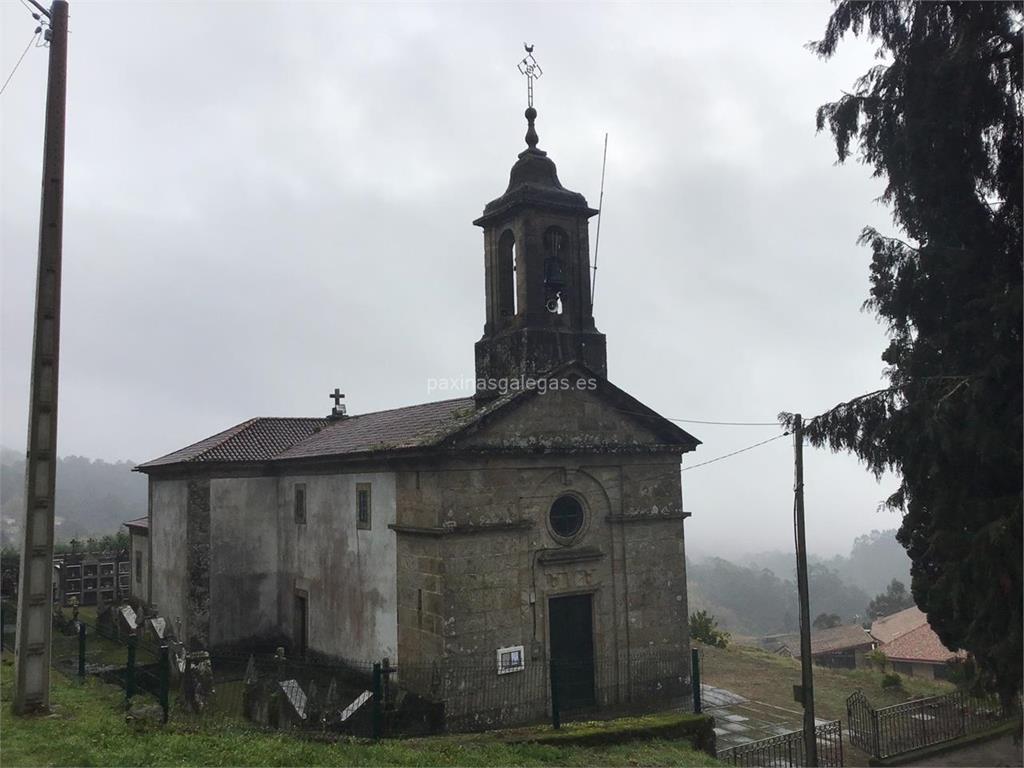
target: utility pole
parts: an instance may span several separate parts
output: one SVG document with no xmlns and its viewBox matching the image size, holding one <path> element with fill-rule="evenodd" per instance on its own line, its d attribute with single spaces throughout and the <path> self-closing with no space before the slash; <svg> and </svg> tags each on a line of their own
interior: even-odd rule
<svg viewBox="0 0 1024 768">
<path fill-rule="evenodd" d="M 27 449 L 25 509 L 21 555 L 16 637 L 14 710 L 17 714 L 49 708 L 49 671 L 51 648 L 52 585 L 58 389 L 64 163 L 68 5 L 67 0 L 53 0 L 50 11 L 30 0 L 48 20 L 49 62 L 46 103 L 41 205 Z"/>
<path fill-rule="evenodd" d="M 803 729 L 806 766 L 818 766 L 815 725 L 812 661 L 811 654 L 809 593 L 804 508 L 803 451 L 803 422 L 800 414 L 795 414 L 793 422 L 794 428 L 795 472 L 795 527 L 798 589 L 800 608 L 800 637 L 802 678 L 801 699 L 804 708 Z"/>
</svg>

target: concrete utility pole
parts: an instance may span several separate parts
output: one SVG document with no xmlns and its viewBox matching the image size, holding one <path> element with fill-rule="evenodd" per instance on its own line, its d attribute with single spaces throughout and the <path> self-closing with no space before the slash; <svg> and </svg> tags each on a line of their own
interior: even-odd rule
<svg viewBox="0 0 1024 768">
<path fill-rule="evenodd" d="M 14 711 L 20 713 L 49 708 L 49 671 L 51 647 L 52 578 L 57 422 L 65 123 L 68 4 L 65 0 L 54 0 L 49 11 L 30 0 L 48 18 L 49 62 L 46 103 L 42 190 L 28 430 L 24 532 L 21 555 L 16 641 Z"/>
<path fill-rule="evenodd" d="M 815 726 L 813 680 L 811 651 L 808 571 L 805 535 L 803 463 L 803 422 L 800 414 L 794 415 L 795 484 L 795 527 L 798 589 L 800 608 L 800 638 L 802 679 L 801 698 L 804 709 L 803 729 L 806 761 L 807 766 L 818 766 Z"/>
</svg>

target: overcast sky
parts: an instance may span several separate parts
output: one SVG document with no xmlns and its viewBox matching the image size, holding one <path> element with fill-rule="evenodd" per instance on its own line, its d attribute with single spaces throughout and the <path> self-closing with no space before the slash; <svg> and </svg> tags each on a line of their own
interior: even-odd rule
<svg viewBox="0 0 1024 768">
<path fill-rule="evenodd" d="M 891 228 L 879 181 L 861 164 L 837 167 L 830 137 L 814 133 L 814 109 L 835 97 L 874 62 L 868 44 L 849 39 L 834 60 L 822 63 L 802 46 L 822 34 L 831 6 L 823 2 L 647 5 L 76 2 L 71 7 L 59 453 L 141 461 L 169 452 L 252 416 L 325 415 L 331 388 L 342 387 L 352 414 L 454 396 L 428 392 L 428 379 L 473 376 L 473 347 L 484 321 L 482 234 L 470 222 L 504 188 L 523 139 L 526 84 L 515 68 L 529 40 L 545 73 L 536 86 L 540 145 L 556 161 L 562 183 L 598 204 L 603 137 L 610 133 L 595 308 L 598 326 L 608 337 L 609 379 L 669 418 L 770 422 L 781 409 L 813 414 L 880 385 L 885 330 L 859 309 L 868 292 L 869 251 L 854 244 L 863 225 Z M 24 450 L 36 256 L 46 50 L 31 49 L 1 100 L 2 443 Z M 786 438 L 683 475 L 689 550 L 721 553 L 791 547 L 792 445 Z M 808 536 L 812 552 L 846 552 L 857 534 L 899 524 L 898 516 L 876 509 L 895 481 L 876 482 L 853 458 L 810 450 L 806 457 Z M 683 464 L 696 464 L 777 434 L 778 428 L 683 425 L 704 442 Z M 6 78 L 35 26 L 20 3 L 0 3 L 0 69 Z"/>
</svg>

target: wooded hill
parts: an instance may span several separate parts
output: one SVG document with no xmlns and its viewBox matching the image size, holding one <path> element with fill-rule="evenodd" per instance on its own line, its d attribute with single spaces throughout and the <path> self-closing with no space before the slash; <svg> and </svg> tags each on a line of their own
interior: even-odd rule
<svg viewBox="0 0 1024 768">
<path fill-rule="evenodd" d="M 58 542 L 117 533 L 123 522 L 145 515 L 147 508 L 147 483 L 145 477 L 131 471 L 136 462 L 126 461 L 112 463 L 78 456 L 58 458 L 55 496 L 56 538 Z M 7 448 L 0 448 L 0 542 L 5 546 L 19 546 L 24 507 L 25 458 L 23 454 Z"/>
</svg>

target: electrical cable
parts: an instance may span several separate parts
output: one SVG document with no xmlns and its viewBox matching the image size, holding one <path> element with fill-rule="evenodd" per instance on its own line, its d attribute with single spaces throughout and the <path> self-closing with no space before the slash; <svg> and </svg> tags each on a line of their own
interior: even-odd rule
<svg viewBox="0 0 1024 768">
<path fill-rule="evenodd" d="M 2 95 L 18 69 L 29 49 L 32 45 L 41 30 L 38 27 L 33 33 L 33 34 L 21 55 L 14 66 L 11 72 L 0 89 L 0 95 Z"/>
<path fill-rule="evenodd" d="M 681 468 L 680 472 L 684 472 L 693 469 L 711 464 L 719 461 L 745 452 L 787 436 L 790 432 L 784 432 L 773 437 L 740 449 L 714 458 L 707 461 Z"/>
</svg>

